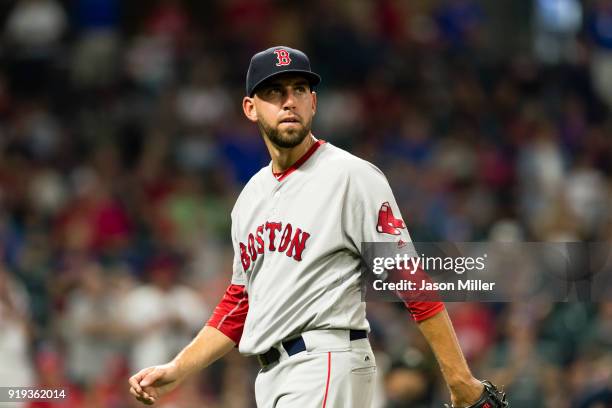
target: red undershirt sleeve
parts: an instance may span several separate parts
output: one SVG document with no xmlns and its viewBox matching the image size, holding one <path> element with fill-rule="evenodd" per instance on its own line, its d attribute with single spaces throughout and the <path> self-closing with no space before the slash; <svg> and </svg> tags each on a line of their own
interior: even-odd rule
<svg viewBox="0 0 612 408">
<path fill-rule="evenodd" d="M 397 294 L 403 300 L 406 307 L 410 312 L 414 320 L 418 323 L 434 316 L 445 309 L 444 303 L 438 300 L 439 297 L 436 291 L 418 291 L 414 292 L 401 292 Z M 398 274 L 398 278 L 414 281 L 419 283 L 423 280 L 432 281 L 429 277 L 420 267 L 413 275 L 407 269 Z"/>
<path fill-rule="evenodd" d="M 406 307 L 408 308 L 413 318 L 416 322 L 420 322 L 425 320 L 434 316 L 445 309 L 444 303 L 440 302 L 409 301 L 411 302 L 405 302 Z"/>
<path fill-rule="evenodd" d="M 224 295 L 219 303 L 216 307 L 206 325 L 213 327 L 220 331 L 239 345 L 248 311 L 248 297 L 245 286 L 232 284 L 228 286 Z"/>
</svg>

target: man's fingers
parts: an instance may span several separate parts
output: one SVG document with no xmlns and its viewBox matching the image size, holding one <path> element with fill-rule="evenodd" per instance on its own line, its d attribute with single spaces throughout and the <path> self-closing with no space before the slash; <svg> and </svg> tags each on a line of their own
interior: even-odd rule
<svg viewBox="0 0 612 408">
<path fill-rule="evenodd" d="M 153 384 L 156 381 L 164 375 L 163 371 L 158 369 L 154 369 L 146 374 L 143 379 L 139 383 L 141 387 L 146 387 Z"/>
<path fill-rule="evenodd" d="M 130 387 L 130 392 L 136 399 L 140 400 L 146 396 L 146 393 L 145 393 L 141 391 L 140 392 L 135 389 L 134 387 Z"/>
<path fill-rule="evenodd" d="M 130 387 L 130 392 L 138 401 L 148 405 L 152 405 L 155 401 L 155 398 L 152 397 L 145 392 L 140 393 L 136 391 L 133 387 Z"/>
<path fill-rule="evenodd" d="M 130 386 L 131 386 L 139 393 L 143 393 L 140 383 L 145 376 L 154 369 L 153 367 L 149 367 L 140 371 L 131 377 L 130 376 L 129 382 Z"/>
<path fill-rule="evenodd" d="M 149 398 L 141 397 L 139 397 L 136 399 L 144 404 L 149 405 L 153 405 L 154 403 L 154 401 Z"/>
<path fill-rule="evenodd" d="M 140 402 L 147 405 L 154 405 L 157 396 L 154 388 L 150 388 L 145 392 L 144 388 L 155 381 L 162 376 L 163 372 L 153 367 L 145 368 L 131 377 L 128 381 L 130 385 L 130 393 Z"/>
<path fill-rule="evenodd" d="M 148 405 L 152 405 L 156 401 L 155 398 L 145 392 L 143 397 L 141 397 L 143 402 Z"/>
<path fill-rule="evenodd" d="M 142 393 L 142 389 L 139 384 L 139 379 L 135 376 L 131 376 L 129 380 L 130 387 L 131 385 L 130 391 L 134 390 L 135 393 L 138 394 Z"/>
</svg>

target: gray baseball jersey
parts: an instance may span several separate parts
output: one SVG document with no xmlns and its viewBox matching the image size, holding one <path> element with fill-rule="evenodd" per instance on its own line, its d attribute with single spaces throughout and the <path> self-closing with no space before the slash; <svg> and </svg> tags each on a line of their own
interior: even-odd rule
<svg viewBox="0 0 612 408">
<path fill-rule="evenodd" d="M 360 290 L 360 251 L 362 242 L 412 242 L 388 183 L 382 172 L 372 164 L 319 139 L 293 167 L 280 176 L 273 175 L 271 163 L 253 176 L 241 193 L 232 212 L 232 239 L 235 252 L 232 283 L 245 286 L 249 297 L 249 309 L 239 347 L 241 353 L 251 355 L 265 352 L 278 342 L 309 330 L 326 329 L 369 329 Z"/>
</svg>

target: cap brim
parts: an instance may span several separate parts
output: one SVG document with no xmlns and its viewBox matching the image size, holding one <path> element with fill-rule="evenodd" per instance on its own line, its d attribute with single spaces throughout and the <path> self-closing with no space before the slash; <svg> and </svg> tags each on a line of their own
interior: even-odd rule
<svg viewBox="0 0 612 408">
<path fill-rule="evenodd" d="M 283 74 L 290 73 L 302 74 L 308 81 L 311 86 L 317 86 L 321 81 L 321 77 L 317 74 L 313 72 L 304 70 L 290 69 L 291 70 L 286 70 L 273 73 L 262 79 L 253 86 L 249 93 L 249 97 L 252 97 L 259 87 L 265 82 L 275 77 Z"/>
</svg>

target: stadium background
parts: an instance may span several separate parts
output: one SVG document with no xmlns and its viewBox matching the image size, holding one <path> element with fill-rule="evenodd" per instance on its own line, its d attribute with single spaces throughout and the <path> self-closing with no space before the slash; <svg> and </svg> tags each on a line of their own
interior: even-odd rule
<svg viewBox="0 0 612 408">
<path fill-rule="evenodd" d="M 536 241 L 612 241 L 612 0 L 431 1 L 361 0 L 296 2 L 271 0 L 159 1 L 79 0 L 6 0 L 0 6 L 0 385 L 64 386 L 70 390 L 66 407 L 133 407 L 126 385 L 129 374 L 145 365 L 167 361 L 201 326 L 225 289 L 231 273 L 230 210 L 243 184 L 269 159 L 255 127 L 243 118 L 240 107 L 246 70 L 251 54 L 276 43 L 304 49 L 322 78 L 314 134 L 372 162 L 385 171 L 415 241 L 531 240 Z M 448 304 L 461 344 L 476 374 L 506 385 L 514 407 L 609 407 L 612 402 L 612 304 L 534 302 L 529 304 Z M 381 375 L 376 407 L 437 407 L 448 397 L 433 357 L 405 310 L 396 304 L 370 304 L 369 313 Z M 233 353 L 186 384 L 159 406 L 251 408 L 256 362 Z M 26 407 L 52 406 L 34 402 Z"/>
</svg>

